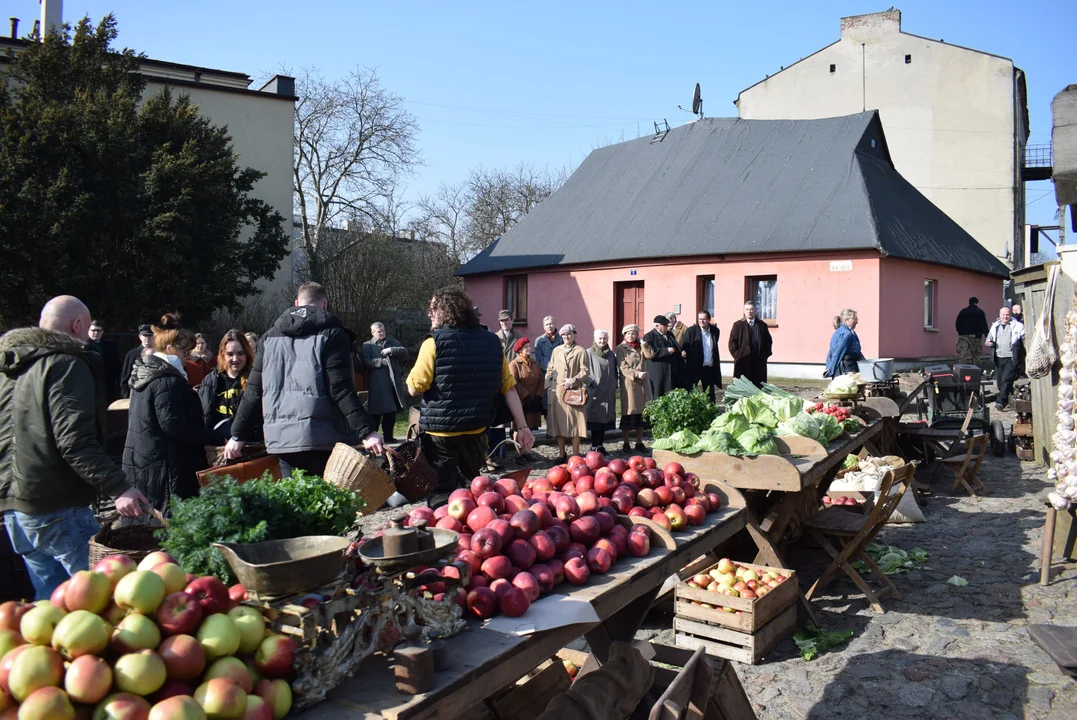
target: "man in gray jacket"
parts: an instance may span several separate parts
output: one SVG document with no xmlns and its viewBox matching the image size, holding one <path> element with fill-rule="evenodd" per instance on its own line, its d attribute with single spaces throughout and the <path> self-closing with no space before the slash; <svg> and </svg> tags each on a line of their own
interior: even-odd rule
<svg viewBox="0 0 1077 720">
<path fill-rule="evenodd" d="M 86 347 L 91 314 L 82 302 L 69 295 L 51 299 L 43 308 L 38 327 L 15 329 L 0 337 L 0 511 L 14 550 L 24 558 L 38 599 L 48 599 L 55 588 L 76 571 L 88 569 L 89 553 L 88 542 L 100 528 L 90 508 L 99 492 L 112 497 L 119 513 L 130 518 L 142 514 L 149 504 L 143 494 L 129 486 L 124 475 L 106 454 L 106 407 L 108 388 L 101 357 Z"/>
<path fill-rule="evenodd" d="M 308 282 L 299 287 L 294 307 L 288 309 L 261 338 L 244 394 L 232 425 L 232 438 L 225 447 L 226 458 L 241 456 L 244 443 L 253 439 L 257 426 L 262 428 L 267 451 L 279 458 L 282 475 L 289 476 L 294 468 L 321 476 L 332 450 L 338 442 L 350 445 L 362 444 L 369 452 L 383 453 L 383 440 L 357 396 L 354 383 L 351 335 L 336 316 L 327 311 L 328 300 L 325 288 L 318 283 Z"/>
</svg>

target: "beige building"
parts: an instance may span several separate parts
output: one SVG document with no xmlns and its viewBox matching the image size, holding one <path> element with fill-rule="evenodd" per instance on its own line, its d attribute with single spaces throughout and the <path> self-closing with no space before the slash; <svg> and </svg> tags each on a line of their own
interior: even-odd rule
<svg viewBox="0 0 1077 720">
<path fill-rule="evenodd" d="M 901 11 L 892 9 L 885 12 L 842 18 L 839 40 L 742 91 L 735 102 L 741 119 L 819 119 L 878 109 L 894 165 L 905 178 L 1004 263 L 1016 269 L 1025 266 L 1024 189 L 1021 174 L 1023 153 L 1029 130 L 1024 73 L 1010 59 L 901 31 Z"/>
</svg>

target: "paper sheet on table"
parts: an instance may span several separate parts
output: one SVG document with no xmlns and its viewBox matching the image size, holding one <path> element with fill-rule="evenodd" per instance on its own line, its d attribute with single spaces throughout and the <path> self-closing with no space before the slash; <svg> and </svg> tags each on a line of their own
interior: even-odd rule
<svg viewBox="0 0 1077 720">
<path fill-rule="evenodd" d="M 581 623 L 594 624 L 600 620 L 590 602 L 560 594 L 551 594 L 534 603 L 523 616 L 514 618 L 499 616 L 487 621 L 485 628 L 510 635 L 522 636 L 569 625 Z"/>
</svg>

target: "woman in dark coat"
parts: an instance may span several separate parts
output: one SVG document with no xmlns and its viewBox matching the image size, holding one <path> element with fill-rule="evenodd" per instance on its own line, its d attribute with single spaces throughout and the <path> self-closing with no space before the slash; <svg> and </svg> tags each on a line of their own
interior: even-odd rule
<svg viewBox="0 0 1077 720">
<path fill-rule="evenodd" d="M 194 333 L 180 329 L 177 315 L 165 315 L 160 327 L 153 327 L 155 352 L 136 359 L 129 382 L 131 389 L 127 437 L 121 465 L 129 483 L 143 492 L 156 509 L 165 512 L 173 494 L 183 499 L 198 494 L 197 472 L 207 466 L 204 447 L 217 441 L 206 428 L 198 395 L 189 387 L 182 363 L 194 345 Z"/>
<path fill-rule="evenodd" d="M 590 397 L 585 413 L 587 422 L 587 427 L 591 437 L 591 450 L 599 452 L 604 456 L 608 454 L 604 446 L 605 430 L 615 428 L 618 385 L 617 358 L 610 348 L 608 331 L 598 328 L 594 332 L 594 344 L 587 351 L 590 373 L 589 393 Z"/>
<path fill-rule="evenodd" d="M 199 397 L 206 429 L 213 432 L 219 445 L 224 445 L 231 436 L 231 422 L 240 403 L 254 360 L 254 354 L 245 336 L 240 330 L 231 329 L 222 338 L 213 368 L 206 375 L 199 389 Z"/>
</svg>

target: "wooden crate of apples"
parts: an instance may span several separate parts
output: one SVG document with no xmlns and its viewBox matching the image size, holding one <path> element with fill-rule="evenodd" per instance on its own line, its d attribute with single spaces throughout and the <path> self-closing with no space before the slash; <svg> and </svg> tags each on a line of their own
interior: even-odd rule
<svg viewBox="0 0 1077 720">
<path fill-rule="evenodd" d="M 79 571 L 57 588 L 49 600 L 27 603 L 13 601 L 0 604 L 0 720 L 72 720 L 77 717 L 182 720 L 208 718 L 282 719 L 290 709 L 295 643 L 291 638 L 267 631 L 263 615 L 254 608 L 237 606 L 226 585 L 217 578 L 190 576 L 168 554 L 156 551 L 137 564 L 124 555 L 106 556 L 89 571 Z"/>
<path fill-rule="evenodd" d="M 522 489 L 515 479 L 481 476 L 474 478 L 469 487 L 454 490 L 447 504 L 432 511 L 426 507 L 412 510 L 408 521 L 423 517 L 428 523 L 460 533 L 455 561 L 464 563 L 471 570 L 466 585 L 456 590 L 453 598 L 467 614 L 484 620 L 499 612 L 512 618 L 524 614 L 531 604 L 563 582 L 573 585 L 585 584 L 592 573 L 606 573 L 619 557 L 645 557 L 651 553 L 653 526 L 633 524 L 626 519 L 621 523 L 611 500 L 588 489 L 574 496 L 556 491 L 544 477 L 538 480 L 549 485 L 551 492 L 537 490 L 529 479 Z M 619 484 L 610 472 L 611 485 Z"/>
</svg>

